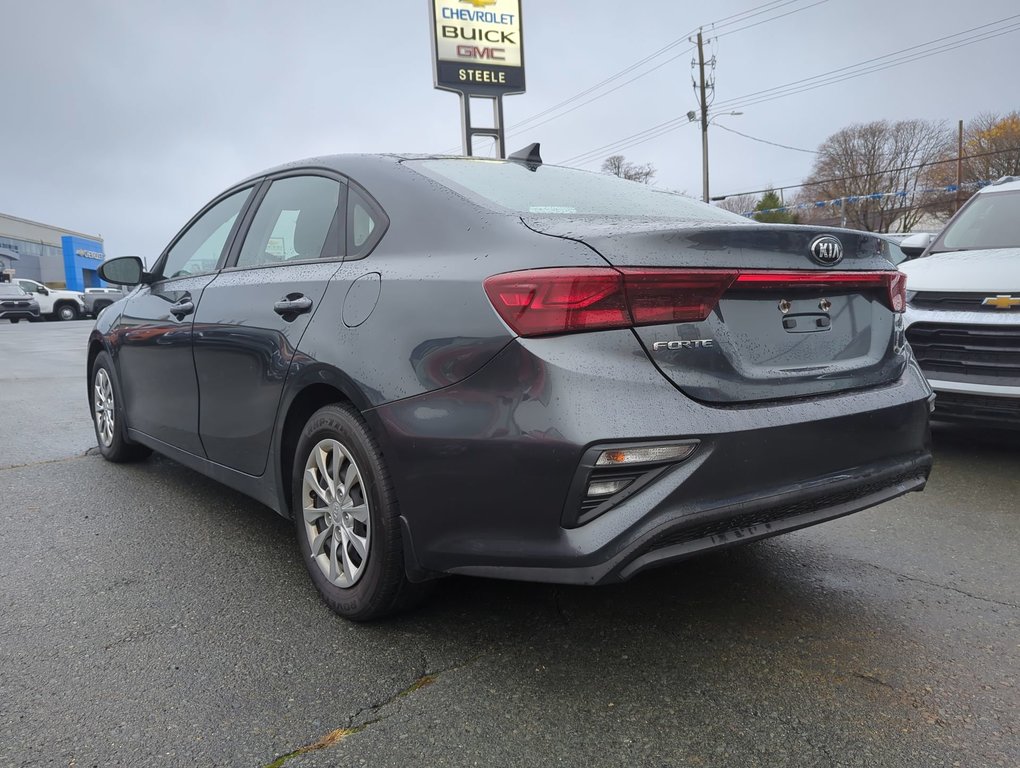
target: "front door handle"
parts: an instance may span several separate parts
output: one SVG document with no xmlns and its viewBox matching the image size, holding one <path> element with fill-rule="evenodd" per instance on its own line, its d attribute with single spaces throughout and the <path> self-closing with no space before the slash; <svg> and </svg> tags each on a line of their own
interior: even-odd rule
<svg viewBox="0 0 1020 768">
<path fill-rule="evenodd" d="M 170 314 L 174 315 L 178 320 L 182 320 L 184 317 L 193 313 L 195 308 L 194 304 L 189 296 L 177 302 L 170 307 Z"/>
<path fill-rule="evenodd" d="M 289 294 L 283 299 L 274 303 L 274 311 L 288 321 L 295 319 L 298 315 L 306 313 L 311 310 L 313 303 L 311 299 L 301 294 Z"/>
</svg>

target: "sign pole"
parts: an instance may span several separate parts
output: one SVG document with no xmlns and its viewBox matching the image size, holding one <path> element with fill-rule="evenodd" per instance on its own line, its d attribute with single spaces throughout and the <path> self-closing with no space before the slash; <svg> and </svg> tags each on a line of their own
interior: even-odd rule
<svg viewBox="0 0 1020 768">
<path fill-rule="evenodd" d="M 494 97 L 479 97 L 492 101 L 493 117 L 493 127 L 475 127 L 471 121 L 471 101 L 472 97 L 468 94 L 462 92 L 461 97 L 462 125 L 462 139 L 464 155 L 470 157 L 474 155 L 473 148 L 473 137 L 478 136 L 488 136 L 494 139 L 496 147 L 496 154 L 499 159 L 506 159 L 502 94 Z"/>
<path fill-rule="evenodd" d="M 494 138 L 497 157 L 503 160 L 506 156 L 503 96 L 525 92 L 523 29 L 521 14 L 521 0 L 428 0 L 433 58 L 434 88 L 458 93 L 461 105 L 461 131 L 464 156 L 474 156 L 473 140 L 476 135 Z M 477 126 L 472 123 L 472 98 L 487 99 L 492 102 L 492 126 Z"/>
<path fill-rule="evenodd" d="M 473 136 L 471 128 L 471 107 L 470 102 L 471 98 L 467 93 L 461 92 L 460 94 L 462 125 L 462 143 L 464 156 L 473 157 Z"/>
</svg>

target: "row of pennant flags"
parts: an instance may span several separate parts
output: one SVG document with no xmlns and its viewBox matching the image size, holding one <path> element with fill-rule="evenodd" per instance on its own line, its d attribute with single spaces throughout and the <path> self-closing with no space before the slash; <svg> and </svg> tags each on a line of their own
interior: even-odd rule
<svg viewBox="0 0 1020 768">
<path fill-rule="evenodd" d="M 817 209 L 829 207 L 838 207 L 870 200 L 878 200 L 892 197 L 905 198 L 909 195 L 919 195 L 949 193 L 954 193 L 961 189 L 977 189 L 989 185 L 989 181 L 977 181 L 958 185 L 954 184 L 939 188 L 916 189 L 910 192 L 903 190 L 888 192 L 871 193 L 862 195 L 852 195 L 834 199 L 800 203 L 774 208 L 742 212 L 741 215 L 750 218 L 757 214 L 765 213 L 788 212 L 807 209 Z"/>
</svg>

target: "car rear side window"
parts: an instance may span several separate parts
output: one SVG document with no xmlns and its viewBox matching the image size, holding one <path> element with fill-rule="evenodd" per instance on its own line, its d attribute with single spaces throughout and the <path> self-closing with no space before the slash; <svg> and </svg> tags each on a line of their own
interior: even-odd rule
<svg viewBox="0 0 1020 768">
<path fill-rule="evenodd" d="M 387 216 L 378 205 L 368 196 L 352 186 L 349 190 L 347 220 L 347 259 L 358 259 L 368 255 L 383 235 L 388 224 Z"/>
<path fill-rule="evenodd" d="M 614 176 L 549 165 L 531 166 L 524 163 L 475 159 L 433 159 L 407 162 L 411 167 L 459 193 L 488 207 L 496 206 L 526 215 L 543 216 L 611 215 L 674 218 L 693 223 L 748 223 L 743 217 L 680 195 Z"/>
<path fill-rule="evenodd" d="M 261 202 L 244 241 L 236 266 L 249 267 L 322 258 L 339 258 L 342 254 L 340 247 L 341 239 L 335 234 L 338 226 L 337 213 L 341 198 L 342 184 L 334 179 L 318 176 L 295 176 L 274 180 Z"/>
<path fill-rule="evenodd" d="M 216 270 L 224 248 L 239 214 L 251 192 L 251 188 L 246 188 L 225 198 L 214 205 L 192 224 L 167 253 L 161 272 L 163 277 L 170 278 L 211 272 Z"/>
</svg>

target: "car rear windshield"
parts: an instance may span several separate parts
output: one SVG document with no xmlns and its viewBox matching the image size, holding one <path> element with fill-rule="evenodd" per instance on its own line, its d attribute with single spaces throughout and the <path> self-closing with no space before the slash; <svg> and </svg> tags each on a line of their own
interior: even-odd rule
<svg viewBox="0 0 1020 768">
<path fill-rule="evenodd" d="M 978 194 L 961 212 L 959 216 L 950 224 L 932 249 L 932 253 L 957 250 L 1001 248 L 1020 248 L 1020 192 L 987 192 Z"/>
<path fill-rule="evenodd" d="M 411 167 L 449 188 L 485 206 L 512 210 L 521 214 L 539 216 L 571 216 L 586 215 L 663 217 L 701 223 L 748 223 L 743 217 L 675 193 L 663 191 L 609 174 L 601 174 L 548 165 L 532 166 L 519 162 L 473 159 L 431 159 L 408 161 Z"/>
</svg>

